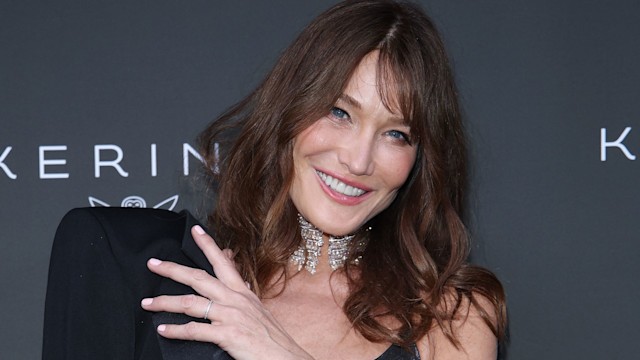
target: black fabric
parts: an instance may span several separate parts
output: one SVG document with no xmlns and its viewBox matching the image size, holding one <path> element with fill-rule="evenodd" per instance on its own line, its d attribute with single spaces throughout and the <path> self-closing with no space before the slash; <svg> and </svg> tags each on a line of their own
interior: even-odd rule
<svg viewBox="0 0 640 360">
<path fill-rule="evenodd" d="M 214 344 L 164 339 L 157 334 L 151 313 L 142 309 L 139 304 L 142 298 L 160 295 L 194 293 L 191 288 L 151 273 L 146 267 L 146 261 L 153 257 L 207 270 L 212 274 L 212 267 L 190 237 L 190 227 L 198 222 L 187 212 L 175 213 L 163 210 L 119 208 L 84 208 L 71 210 L 64 218 L 58 228 L 52 250 L 46 299 L 42 358 L 46 360 L 107 359 L 173 360 L 184 359 L 229 359 L 228 355 Z M 156 321 L 182 323 L 195 319 L 175 314 L 158 314 Z"/>
<path fill-rule="evenodd" d="M 420 360 L 419 352 L 415 345 L 411 347 L 411 348 L 407 350 L 397 345 L 391 345 L 382 355 L 374 360 Z"/>
<path fill-rule="evenodd" d="M 213 275 L 213 269 L 192 238 L 189 230 L 198 221 L 187 212 L 176 213 L 164 210 L 120 208 L 81 208 L 70 211 L 63 219 L 57 230 L 52 250 L 46 299 L 42 360 L 205 360 L 228 360 L 233 359 L 215 344 L 166 339 L 158 335 L 155 329 L 158 325 L 167 323 L 182 324 L 191 321 L 203 321 L 181 314 L 151 313 L 141 309 L 140 302 L 143 298 L 166 294 L 179 294 L 194 293 L 191 288 L 154 274 L 146 268 L 147 259 L 153 257 L 203 269 Z M 411 353 L 393 344 L 376 360 L 418 360 L 417 349 Z"/>
</svg>

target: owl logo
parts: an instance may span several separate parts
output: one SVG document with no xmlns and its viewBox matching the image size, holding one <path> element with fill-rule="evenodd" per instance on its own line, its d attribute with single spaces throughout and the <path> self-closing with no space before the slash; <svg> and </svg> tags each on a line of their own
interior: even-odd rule
<svg viewBox="0 0 640 360">
<path fill-rule="evenodd" d="M 121 201 L 120 207 L 139 208 L 146 208 L 147 204 L 144 198 L 135 195 L 125 197 L 122 201 Z M 160 209 L 173 210 L 176 205 L 180 195 L 175 195 L 161 201 L 155 205 L 151 206 L 155 209 Z M 88 200 L 92 208 L 93 207 L 110 207 L 111 205 L 104 201 L 89 195 Z"/>
</svg>

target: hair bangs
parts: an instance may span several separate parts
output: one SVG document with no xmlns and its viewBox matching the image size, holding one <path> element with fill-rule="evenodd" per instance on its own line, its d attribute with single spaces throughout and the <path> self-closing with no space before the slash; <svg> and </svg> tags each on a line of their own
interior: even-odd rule
<svg viewBox="0 0 640 360">
<path fill-rule="evenodd" d="M 414 144 L 422 142 L 427 136 L 425 132 L 427 127 L 426 120 L 429 82 L 424 73 L 426 67 L 419 51 L 421 47 L 416 39 L 409 41 L 405 38 L 399 39 L 399 25 L 395 24 L 390 29 L 387 36 L 381 43 L 379 47 L 378 70 L 377 74 L 379 87 L 379 93 L 383 103 L 389 111 L 401 114 L 405 122 L 411 129 L 411 139 Z"/>
</svg>

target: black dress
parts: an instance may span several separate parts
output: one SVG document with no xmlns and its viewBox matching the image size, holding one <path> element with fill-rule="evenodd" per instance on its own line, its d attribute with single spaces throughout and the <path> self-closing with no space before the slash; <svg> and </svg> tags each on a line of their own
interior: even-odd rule
<svg viewBox="0 0 640 360">
<path fill-rule="evenodd" d="M 375 360 L 420 360 L 419 352 L 415 345 L 408 351 L 402 348 L 397 345 L 391 345 L 384 353 Z"/>
<path fill-rule="evenodd" d="M 225 360 L 232 358 L 215 344 L 167 339 L 158 335 L 155 329 L 159 324 L 201 321 L 182 314 L 147 312 L 140 307 L 141 298 L 163 295 L 194 293 L 191 288 L 150 272 L 146 267 L 147 260 L 153 257 L 203 269 L 213 275 L 213 269 L 190 235 L 191 226 L 198 224 L 197 220 L 186 211 L 176 213 L 164 210 L 120 208 L 82 208 L 70 211 L 63 219 L 56 232 L 50 263 L 45 309 L 42 359 L 47 360 L 77 360 L 82 359 L 103 360 L 188 360 L 210 359 Z M 409 352 L 393 344 L 376 360 L 419 360 L 416 348 Z"/>
</svg>

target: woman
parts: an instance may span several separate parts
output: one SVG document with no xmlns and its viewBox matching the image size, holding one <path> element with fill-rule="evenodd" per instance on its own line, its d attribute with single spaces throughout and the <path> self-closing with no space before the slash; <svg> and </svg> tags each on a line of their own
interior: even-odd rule
<svg viewBox="0 0 640 360">
<path fill-rule="evenodd" d="M 500 283 L 490 272 L 467 264 L 468 238 L 461 218 L 465 180 L 465 149 L 454 83 L 442 42 L 430 19 L 415 5 L 379 0 L 341 2 L 315 19 L 286 50 L 268 76 L 254 92 L 215 121 L 201 136 L 207 168 L 220 170 L 220 174 L 213 173 L 219 199 L 209 221 L 216 234 L 215 241 L 198 225 L 190 232 L 212 266 L 216 277 L 196 268 L 154 258 L 146 263 L 150 271 L 193 288 L 195 294 L 162 295 L 143 298 L 141 307 L 150 312 L 183 314 L 203 320 L 179 324 L 164 321 L 155 328 L 162 337 L 217 344 L 235 359 L 461 359 L 496 359 L 498 339 L 503 337 L 506 322 L 504 296 Z M 234 140 L 218 160 L 212 148 L 227 138 L 233 132 Z"/>
<path fill-rule="evenodd" d="M 184 312 L 196 318 L 206 313 L 213 323 L 160 327 L 162 336 L 216 342 L 236 358 L 287 358 L 284 354 L 302 358 L 375 358 L 393 342 L 409 348 L 416 343 L 422 357 L 457 358 L 466 351 L 471 358 L 495 358 L 496 339 L 504 330 L 504 302 L 499 282 L 486 271 L 464 264 L 468 249 L 467 237 L 460 218 L 463 197 L 465 154 L 455 90 L 442 43 L 431 22 L 413 5 L 381 1 L 341 2 L 311 23 L 284 54 L 259 88 L 217 121 L 203 135 L 204 152 L 213 169 L 212 145 L 226 125 L 239 127 L 239 137 L 223 162 L 217 210 L 209 217 L 218 234 L 216 240 L 233 251 L 236 267 L 198 227 L 193 235 L 211 261 L 219 280 L 170 264 L 149 263 L 150 270 L 192 286 L 201 296 L 148 298 L 143 302 L 146 310 Z M 334 271 L 327 260 L 328 238 L 351 237 L 344 266 Z M 302 224 L 319 232 L 323 241 L 318 246 L 312 236 L 299 236 L 298 213 Z"/>
</svg>

